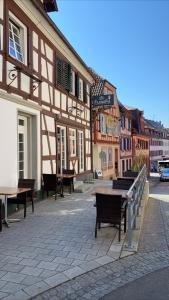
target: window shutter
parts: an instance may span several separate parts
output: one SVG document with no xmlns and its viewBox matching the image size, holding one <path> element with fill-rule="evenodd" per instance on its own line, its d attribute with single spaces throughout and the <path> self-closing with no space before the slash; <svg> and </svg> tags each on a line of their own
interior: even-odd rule
<svg viewBox="0 0 169 300">
<path fill-rule="evenodd" d="M 75 77 L 75 95 L 78 99 L 79 97 L 79 76 L 76 72 Z"/>
<path fill-rule="evenodd" d="M 70 91 L 71 89 L 71 65 L 66 62 L 63 60 L 59 58 L 57 58 L 57 84 L 61 85 L 63 87 L 67 90 Z"/>
<path fill-rule="evenodd" d="M 64 86 L 66 90 L 71 91 L 71 74 L 72 70 L 71 69 L 71 65 L 66 62 L 63 64 L 65 65 L 64 70 L 64 76 L 65 82 Z"/>
<path fill-rule="evenodd" d="M 83 99 L 84 103 L 87 103 L 87 88 L 86 83 L 87 82 L 83 81 Z"/>
<path fill-rule="evenodd" d="M 63 61 L 61 59 L 57 58 L 57 84 L 62 85 L 63 85 Z"/>
</svg>

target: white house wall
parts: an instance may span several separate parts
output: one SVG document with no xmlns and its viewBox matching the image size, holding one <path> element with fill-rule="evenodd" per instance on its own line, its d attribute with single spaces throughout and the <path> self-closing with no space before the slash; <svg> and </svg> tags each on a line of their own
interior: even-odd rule
<svg viewBox="0 0 169 300">
<path fill-rule="evenodd" d="M 40 189 L 41 183 L 41 174 L 40 159 L 41 155 L 40 146 L 40 111 L 29 107 L 24 106 L 18 103 L 23 100 L 14 96 L 6 95 L 0 92 L 0 110 L 1 114 L 0 123 L 0 138 L 1 146 L 0 165 L 1 167 L 0 186 L 17 186 L 18 177 L 17 146 L 18 124 L 17 126 L 18 118 L 18 112 L 26 114 L 33 117 L 34 115 L 36 118 L 37 140 L 33 142 L 36 143 L 37 153 L 37 160 L 35 165 L 37 177 L 36 179 L 37 183 L 37 188 Z M 9 97 L 9 100 L 4 99 L 4 97 Z M 11 101 L 14 100 L 15 102 Z"/>
</svg>

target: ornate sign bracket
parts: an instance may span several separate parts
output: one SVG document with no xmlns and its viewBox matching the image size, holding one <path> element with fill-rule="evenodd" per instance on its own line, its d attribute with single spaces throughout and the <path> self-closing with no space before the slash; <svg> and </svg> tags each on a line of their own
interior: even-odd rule
<svg viewBox="0 0 169 300">
<path fill-rule="evenodd" d="M 22 72 L 31 79 L 32 79 L 33 87 L 33 91 L 35 91 L 41 83 L 43 81 L 39 79 L 33 75 L 24 70 L 20 67 L 19 66 L 15 66 L 13 69 L 9 70 L 8 74 L 8 78 L 12 81 L 7 85 L 10 86 L 17 77 L 18 79 L 19 73 L 21 73 Z"/>
<path fill-rule="evenodd" d="M 78 117 L 79 115 L 79 118 L 84 110 L 84 106 L 83 108 L 74 106 L 70 106 L 72 107 L 68 107 L 68 111 L 69 113 L 73 113 L 73 111 L 76 111 L 77 115 Z"/>
</svg>

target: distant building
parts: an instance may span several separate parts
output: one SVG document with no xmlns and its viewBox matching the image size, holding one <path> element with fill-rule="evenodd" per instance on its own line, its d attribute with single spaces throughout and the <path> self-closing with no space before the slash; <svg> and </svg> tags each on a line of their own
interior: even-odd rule
<svg viewBox="0 0 169 300">
<path fill-rule="evenodd" d="M 131 170 L 132 166 L 132 122 L 132 115 L 131 110 L 128 109 L 127 106 L 126 106 L 119 102 L 120 115 L 121 121 L 120 141 L 120 176 L 122 176 L 124 171 Z"/>
<path fill-rule="evenodd" d="M 157 170 L 157 164 L 158 160 L 169 159 L 169 131 L 165 128 L 164 127 L 161 122 L 145 119 L 145 131 L 148 136 L 149 134 L 150 140 L 150 167 L 152 171 L 155 170 L 153 171 Z"/>
<path fill-rule="evenodd" d="M 132 169 L 138 169 L 144 164 L 142 163 L 146 163 L 147 169 L 147 174 L 149 174 L 150 168 L 150 163 L 149 159 L 150 155 L 149 151 L 149 137 L 145 131 L 145 126 L 144 122 L 143 111 L 140 110 L 136 108 L 126 107 L 127 109 L 131 114 L 132 123 L 131 123 L 132 143 Z"/>
<path fill-rule="evenodd" d="M 103 104 L 103 102 L 101 106 L 92 106 L 92 116 L 93 124 L 92 128 L 93 152 L 93 170 L 97 172 L 97 171 L 101 171 L 104 178 L 112 178 L 117 177 L 120 173 L 120 149 L 119 145 L 120 125 L 120 115 L 119 108 L 116 91 L 116 87 L 105 79 L 104 79 L 93 71 L 92 70 L 94 82 L 91 88 L 91 96 L 112 95 L 113 100 L 113 104 L 108 107 Z"/>
</svg>

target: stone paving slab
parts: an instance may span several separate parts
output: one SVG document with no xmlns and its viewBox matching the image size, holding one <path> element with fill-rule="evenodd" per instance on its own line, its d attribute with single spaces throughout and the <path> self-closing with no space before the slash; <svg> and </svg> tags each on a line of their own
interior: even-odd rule
<svg viewBox="0 0 169 300">
<path fill-rule="evenodd" d="M 95 220 L 96 210 L 94 206 L 95 197 L 90 195 L 94 186 L 90 184 L 90 191 L 83 193 L 74 193 L 70 195 L 66 195 L 65 198 L 59 198 L 55 201 L 53 197 L 35 204 L 35 211 L 34 215 L 29 208 L 26 219 L 23 218 L 23 211 L 20 211 L 13 216 L 16 218 L 21 218 L 21 222 L 12 223 L 10 228 L 4 228 L 0 236 L 0 298 L 13 299 L 27 299 L 55 286 L 115 260 L 119 258 L 120 252 L 124 238 L 122 233 L 122 243 L 117 245 L 117 229 L 105 226 L 99 230 L 97 240 L 94 236 Z M 111 185 L 111 181 L 97 181 L 95 185 Z M 116 247 L 115 252 L 112 251 L 113 242 Z"/>
</svg>

